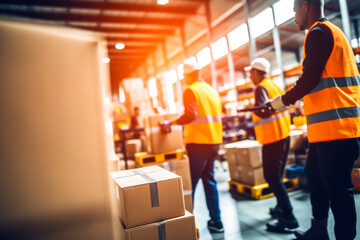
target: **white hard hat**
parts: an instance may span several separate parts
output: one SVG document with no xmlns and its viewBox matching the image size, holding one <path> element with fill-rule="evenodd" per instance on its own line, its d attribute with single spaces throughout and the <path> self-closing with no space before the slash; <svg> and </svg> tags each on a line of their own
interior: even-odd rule
<svg viewBox="0 0 360 240">
<path fill-rule="evenodd" d="M 198 62 L 186 62 L 188 63 L 184 63 L 184 68 L 183 66 L 184 74 L 188 74 L 198 70 L 200 70 L 200 68 L 198 64 L 196 63 Z"/>
<path fill-rule="evenodd" d="M 256 70 L 262 71 L 268 74 L 270 71 L 270 64 L 268 60 L 264 58 L 256 58 L 251 62 L 251 66 L 245 67 L 245 71 L 248 71 L 252 69 L 258 69 Z"/>
</svg>

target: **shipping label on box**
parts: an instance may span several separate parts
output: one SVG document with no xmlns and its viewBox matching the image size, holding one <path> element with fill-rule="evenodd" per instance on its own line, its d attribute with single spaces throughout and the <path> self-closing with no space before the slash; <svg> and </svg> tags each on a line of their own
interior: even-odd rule
<svg viewBox="0 0 360 240">
<path fill-rule="evenodd" d="M 154 115 L 148 117 L 147 121 L 145 121 L 146 127 L 146 132 L 148 136 L 150 143 L 151 149 L 151 153 L 156 154 L 169 152 L 184 148 L 183 137 L 183 133 L 182 126 L 175 125 L 171 127 L 171 133 L 162 133 L 159 124 L 159 122 L 166 120 L 174 120 L 178 118 L 178 114 L 160 114 L 158 115 Z"/>
<path fill-rule="evenodd" d="M 255 168 L 263 166 L 262 165 L 262 145 L 258 143 L 260 142 L 249 140 L 243 140 L 245 141 L 241 141 L 228 144 L 225 145 L 226 155 L 227 160 L 230 164 L 234 164 L 244 166 L 242 165 L 249 166 Z"/>
<path fill-rule="evenodd" d="M 135 169 L 115 172 L 111 172 L 110 175 L 116 184 L 116 188 L 117 202 L 119 206 L 119 216 L 120 218 L 127 228 L 133 227 L 184 215 L 185 212 L 184 205 L 183 189 L 181 177 L 162 168 L 157 166 L 151 166 Z"/>
<path fill-rule="evenodd" d="M 121 224 L 122 239 L 127 240 L 186 240 L 196 240 L 196 229 L 194 216 L 190 213 L 186 211 L 184 216 L 182 216 L 175 218 L 169 219 L 159 222 L 152 223 L 132 228 L 125 228 Z"/>
</svg>

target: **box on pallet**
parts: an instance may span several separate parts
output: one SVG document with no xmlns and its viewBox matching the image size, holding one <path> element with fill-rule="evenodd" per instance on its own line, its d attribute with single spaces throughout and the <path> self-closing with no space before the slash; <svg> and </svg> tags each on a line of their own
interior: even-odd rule
<svg viewBox="0 0 360 240">
<path fill-rule="evenodd" d="M 134 159 L 135 153 L 141 152 L 142 150 L 142 143 L 141 139 L 131 139 L 126 141 L 126 151 L 128 158 L 130 158 Z"/>
<path fill-rule="evenodd" d="M 184 198 L 186 212 L 187 210 L 188 212 L 193 213 L 192 197 L 192 191 L 184 191 Z"/>
<path fill-rule="evenodd" d="M 231 143 L 225 145 L 226 155 L 226 159 L 229 163 L 229 164 L 250 166 L 254 168 L 261 167 L 262 165 L 262 146 L 259 142 L 251 140 L 245 140 L 243 141 L 242 141 Z"/>
<path fill-rule="evenodd" d="M 251 185 L 253 186 L 265 183 L 266 182 L 263 175 L 263 169 L 262 167 L 254 168 L 244 165 L 235 165 L 229 164 L 229 166 L 230 176 L 232 180 L 245 184 Z"/>
<path fill-rule="evenodd" d="M 354 168 L 352 171 L 352 178 L 354 186 L 354 190 L 359 191 L 360 191 L 360 168 Z"/>
<path fill-rule="evenodd" d="M 176 160 L 168 161 L 156 164 L 156 165 L 161 167 L 173 173 L 182 177 L 183 186 L 183 190 L 186 191 L 191 191 L 192 189 L 192 185 L 190 173 L 189 159 L 187 157 L 182 159 Z"/>
<path fill-rule="evenodd" d="M 115 172 L 111 172 L 110 175 L 115 182 L 117 202 L 119 210 L 119 216 L 120 218 L 127 228 L 133 227 L 184 215 L 185 211 L 184 206 L 183 188 L 182 184 L 181 177 L 162 168 L 157 166 L 151 166 L 135 169 Z"/>
<path fill-rule="evenodd" d="M 163 240 L 167 239 L 176 240 L 196 240 L 196 229 L 194 216 L 190 213 L 186 211 L 184 216 L 168 219 L 160 222 L 156 222 L 132 228 L 125 228 L 120 223 L 121 233 L 121 239 L 128 240 Z"/>
<path fill-rule="evenodd" d="M 171 126 L 171 133 L 162 133 L 159 124 L 159 122 L 166 120 L 174 120 L 178 118 L 178 114 L 160 114 L 159 115 L 155 115 L 147 117 L 149 118 L 145 122 L 146 130 L 150 143 L 151 149 L 151 153 L 155 154 L 168 152 L 173 151 L 184 148 L 183 139 L 183 134 L 182 127 L 177 125 Z"/>
<path fill-rule="evenodd" d="M 290 151 L 294 151 L 302 147 L 305 142 L 307 139 L 306 134 L 304 130 L 292 130 L 289 135 L 290 137 L 290 148 L 289 146 Z"/>
</svg>

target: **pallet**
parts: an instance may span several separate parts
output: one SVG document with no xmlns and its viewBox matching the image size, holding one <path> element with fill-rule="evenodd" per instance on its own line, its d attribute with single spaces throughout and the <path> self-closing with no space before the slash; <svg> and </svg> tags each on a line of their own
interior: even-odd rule
<svg viewBox="0 0 360 240">
<path fill-rule="evenodd" d="M 237 182 L 230 179 L 228 182 L 230 191 L 233 191 L 240 194 L 245 195 L 254 199 L 258 200 L 266 198 L 271 197 L 275 194 L 271 191 L 269 185 L 266 183 L 259 185 L 253 186 Z M 293 179 L 286 179 L 285 177 L 284 182 L 285 186 L 288 191 L 291 191 L 299 187 L 299 183 L 297 178 Z"/>
<path fill-rule="evenodd" d="M 159 163 L 172 160 L 177 160 L 182 159 L 184 158 L 186 154 L 186 150 L 182 149 L 177 149 L 179 150 L 164 153 L 156 154 L 149 154 L 145 152 L 136 153 L 135 155 L 135 159 L 136 163 L 140 166 L 145 166 L 146 164 L 150 164 Z"/>
</svg>

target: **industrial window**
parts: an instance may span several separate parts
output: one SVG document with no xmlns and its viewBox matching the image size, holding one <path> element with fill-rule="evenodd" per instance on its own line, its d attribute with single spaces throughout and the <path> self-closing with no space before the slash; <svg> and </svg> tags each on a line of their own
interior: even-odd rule
<svg viewBox="0 0 360 240">
<path fill-rule="evenodd" d="M 121 103 L 125 103 L 125 95 L 124 91 L 122 87 L 120 87 L 119 90 L 119 98 L 121 99 L 119 99 Z"/>
<path fill-rule="evenodd" d="M 166 71 L 164 75 L 166 83 L 167 101 L 169 107 L 170 113 L 176 113 L 176 106 L 174 97 L 174 93 L 173 84 L 176 83 L 177 79 L 177 74 L 175 70 L 171 70 L 167 72 Z"/>
<path fill-rule="evenodd" d="M 207 47 L 197 53 L 196 56 L 199 64 L 201 68 L 209 64 L 210 64 L 211 60 L 210 49 L 211 48 Z"/>
<path fill-rule="evenodd" d="M 152 98 L 158 97 L 156 96 L 158 95 L 156 83 L 156 78 L 153 77 L 149 79 L 148 82 L 147 87 L 148 85 L 149 95 Z"/>
<path fill-rule="evenodd" d="M 214 59 L 216 60 L 226 55 L 228 52 L 227 42 L 225 37 L 222 37 L 214 43 L 212 45 L 212 50 Z"/>
<path fill-rule="evenodd" d="M 243 45 L 248 42 L 249 42 L 249 38 L 248 33 L 247 24 L 243 23 L 238 27 L 236 28 L 227 35 L 228 36 L 229 46 L 230 50 L 232 51 L 237 48 Z"/>
<path fill-rule="evenodd" d="M 177 67 L 177 71 L 178 79 L 183 79 L 184 77 L 183 73 L 184 73 L 183 69 L 184 65 L 183 64 L 179 64 Z"/>
<path fill-rule="evenodd" d="M 270 30 L 274 28 L 274 24 L 272 11 L 271 8 L 266 8 L 265 10 L 261 12 L 257 15 L 250 19 L 251 26 L 251 30 L 254 38 L 256 38 Z"/>
<path fill-rule="evenodd" d="M 294 17 L 295 15 L 293 8 L 294 6 L 294 0 L 280 0 L 280 1 L 274 4 L 275 17 L 275 21 L 277 25 L 279 25 Z"/>
</svg>

